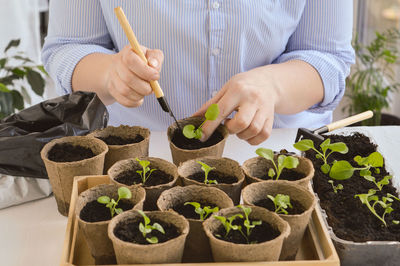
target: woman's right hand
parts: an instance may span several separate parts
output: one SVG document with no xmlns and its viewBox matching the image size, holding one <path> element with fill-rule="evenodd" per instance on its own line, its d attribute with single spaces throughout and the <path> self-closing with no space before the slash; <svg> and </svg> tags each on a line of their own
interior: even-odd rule
<svg viewBox="0 0 400 266">
<path fill-rule="evenodd" d="M 144 96 L 149 95 L 153 92 L 150 86 L 149 81 L 159 80 L 161 67 L 164 59 L 163 53 L 161 50 L 151 49 L 141 46 L 142 50 L 148 61 L 148 65 L 132 50 L 130 46 L 125 46 L 119 53 L 112 55 L 112 62 L 106 71 L 105 80 L 105 90 L 113 99 L 122 105 L 128 107 L 139 107 L 143 102 Z"/>
</svg>

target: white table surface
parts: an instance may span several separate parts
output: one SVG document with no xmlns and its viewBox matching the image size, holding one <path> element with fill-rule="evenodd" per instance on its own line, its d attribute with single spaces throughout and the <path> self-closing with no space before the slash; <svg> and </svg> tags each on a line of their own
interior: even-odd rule
<svg viewBox="0 0 400 266">
<path fill-rule="evenodd" d="M 28 265 L 37 266 L 52 266 L 59 265 L 67 221 L 67 218 L 58 213 L 56 203 L 53 196 L 46 198 L 0 210 L 0 265 L 10 266 L 19 265 L 23 266 Z M 296 151 L 292 146 L 296 135 L 297 129 L 274 129 L 270 138 L 259 146 L 252 146 L 234 136 L 230 136 L 227 140 L 223 156 L 237 160 L 241 164 L 247 159 L 256 156 L 254 151 L 259 147 L 264 147 L 276 150 L 284 148 L 290 151 Z M 379 143 L 379 150 L 384 156 L 387 164 L 397 178 L 395 183 L 397 187 L 400 182 L 400 163 L 397 162 L 400 158 L 400 127 L 370 127 L 350 128 L 351 131 L 357 130 L 366 133 L 374 139 L 376 143 Z M 149 155 L 172 161 L 169 146 L 165 132 L 152 132 L 151 134 Z"/>
</svg>

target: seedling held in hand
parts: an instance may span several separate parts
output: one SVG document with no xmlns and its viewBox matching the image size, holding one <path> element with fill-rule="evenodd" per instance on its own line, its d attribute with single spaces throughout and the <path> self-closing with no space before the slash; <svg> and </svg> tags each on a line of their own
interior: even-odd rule
<svg viewBox="0 0 400 266">
<path fill-rule="evenodd" d="M 332 180 L 330 180 L 327 182 L 331 184 L 334 191 L 334 193 L 336 193 L 340 190 L 343 190 L 344 188 L 342 184 L 334 185 L 334 181 Z"/>
<path fill-rule="evenodd" d="M 196 129 L 194 125 L 189 124 L 183 127 L 183 134 L 186 138 L 191 139 L 195 138 L 196 139 L 200 139 L 202 136 L 202 127 L 204 123 L 208 120 L 212 121 L 216 119 L 218 117 L 219 113 L 219 109 L 217 104 L 211 104 L 208 108 L 205 114 L 205 118 L 206 118 L 197 129 Z"/>
<path fill-rule="evenodd" d="M 120 187 L 119 189 L 118 187 L 118 198 L 116 202 L 114 199 L 111 199 L 107 196 L 100 196 L 96 201 L 102 204 L 105 204 L 108 209 L 109 207 L 110 211 L 111 217 L 114 217 L 115 214 L 119 214 L 123 212 L 124 211 L 120 208 L 116 208 L 118 204 L 121 199 L 130 199 L 132 196 L 131 192 L 128 188 L 124 187 Z"/>
<path fill-rule="evenodd" d="M 196 202 L 185 202 L 184 205 L 191 205 L 195 208 L 195 212 L 200 215 L 200 220 L 203 221 L 211 214 L 220 210 L 218 209 L 220 208 L 216 207 L 211 209 L 211 207 L 210 206 L 206 206 L 203 208 L 202 208 L 200 203 Z"/>
<path fill-rule="evenodd" d="M 287 208 L 293 208 L 292 204 L 290 202 L 290 197 L 289 195 L 281 194 L 277 194 L 275 197 L 271 195 L 267 195 L 268 198 L 274 203 L 275 209 L 275 213 L 279 214 L 283 214 L 287 215 L 288 213 Z"/>
<path fill-rule="evenodd" d="M 275 181 L 276 180 L 278 180 L 284 168 L 290 169 L 295 168 L 298 166 L 299 162 L 297 158 L 292 156 L 280 155 L 278 157 L 277 161 L 278 165 L 277 166 L 274 160 L 274 152 L 270 149 L 263 148 L 259 148 L 256 150 L 256 154 L 272 162 L 274 169 L 270 168 L 268 172 L 268 176 L 272 178 L 276 175 Z"/>
<path fill-rule="evenodd" d="M 383 159 L 382 155 L 378 152 L 372 152 L 369 156 L 365 157 L 358 156 L 354 157 L 354 161 L 359 165 L 364 167 L 357 168 L 353 167 L 350 163 L 344 160 L 339 161 L 335 161 L 332 166 L 329 176 L 334 179 L 339 180 L 344 180 L 350 178 L 354 173 L 354 171 L 359 170 L 360 172 L 360 176 L 362 176 L 366 179 L 370 181 L 373 179 L 376 179 L 371 176 L 372 175 L 371 168 L 375 168 L 375 173 L 379 173 L 380 171 L 378 167 L 383 167 Z M 389 180 L 385 180 L 378 186 L 383 186 Z"/>
<path fill-rule="evenodd" d="M 217 184 L 219 183 L 215 180 L 210 180 L 208 179 L 208 175 L 211 170 L 215 169 L 215 167 L 212 167 L 200 161 L 196 161 L 201 165 L 201 170 L 203 170 L 205 174 L 205 176 L 204 183 L 207 184 Z"/>
<path fill-rule="evenodd" d="M 150 219 L 143 211 L 139 210 L 138 211 L 142 216 L 144 219 L 144 225 L 141 221 L 139 225 L 139 230 L 142 234 L 146 241 L 152 244 L 154 244 L 158 243 L 158 238 L 155 236 L 153 236 L 149 238 L 146 236 L 149 234 L 154 230 L 156 230 L 162 233 L 163 234 L 165 234 L 165 232 L 162 226 L 158 223 L 153 223 L 153 225 L 150 225 L 151 222 Z"/>
<path fill-rule="evenodd" d="M 393 201 L 393 199 L 389 197 L 382 197 L 382 200 L 379 200 L 379 198 L 376 194 L 375 196 L 376 190 L 372 189 L 370 189 L 367 194 L 358 194 L 353 197 L 358 197 L 362 203 L 366 205 L 371 212 L 373 214 L 386 226 L 387 226 L 386 222 L 384 219 L 386 214 L 390 214 L 393 210 L 391 206 Z M 384 214 L 380 215 L 376 212 L 375 207 L 378 203 L 384 210 Z"/>
<path fill-rule="evenodd" d="M 331 168 L 327 160 L 330 155 L 334 152 L 338 152 L 342 154 L 346 154 L 348 152 L 348 148 L 346 144 L 342 142 L 331 143 L 329 138 L 328 138 L 320 144 L 320 147 L 321 151 L 320 151 L 314 147 L 314 145 L 313 141 L 309 139 L 305 139 L 301 140 L 293 145 L 295 148 L 301 151 L 307 151 L 311 149 L 315 151 L 317 153 L 316 156 L 317 159 L 322 159 L 324 163 L 321 167 L 321 171 L 325 174 L 328 174 Z M 330 150 L 330 152 L 327 151 Z"/>
<path fill-rule="evenodd" d="M 145 160 L 141 160 L 137 158 L 136 159 L 142 167 L 142 170 L 137 170 L 136 172 L 140 175 L 142 180 L 142 184 L 144 185 L 146 181 L 150 178 L 150 174 L 151 175 L 153 171 L 158 170 L 156 169 L 150 169 L 149 165 L 150 163 L 149 161 Z"/>
</svg>

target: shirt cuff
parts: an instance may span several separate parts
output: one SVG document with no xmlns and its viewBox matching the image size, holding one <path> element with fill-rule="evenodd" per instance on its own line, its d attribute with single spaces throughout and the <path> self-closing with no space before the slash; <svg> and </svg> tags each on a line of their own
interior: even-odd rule
<svg viewBox="0 0 400 266">
<path fill-rule="evenodd" d="M 72 92 L 72 75 L 75 68 L 81 59 L 90 54 L 95 53 L 112 54 L 116 53 L 113 51 L 98 45 L 67 44 L 55 49 L 59 51 L 52 51 L 53 56 L 49 61 L 47 70 L 55 82 L 58 91 L 62 94 L 67 94 Z"/>
<path fill-rule="evenodd" d="M 316 69 L 322 80 L 324 88 L 324 97 L 323 101 L 309 108 L 307 111 L 318 113 L 323 113 L 327 111 L 332 111 L 337 106 L 344 94 L 345 90 L 345 80 L 350 71 L 350 65 L 345 63 L 333 54 L 328 54 L 313 50 L 299 50 L 281 54 L 273 63 L 281 63 L 293 60 L 301 60 L 308 63 Z"/>
</svg>

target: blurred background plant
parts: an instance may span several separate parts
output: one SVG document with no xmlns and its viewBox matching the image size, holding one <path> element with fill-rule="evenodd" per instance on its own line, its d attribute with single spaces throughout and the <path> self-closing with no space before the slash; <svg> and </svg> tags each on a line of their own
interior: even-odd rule
<svg viewBox="0 0 400 266">
<path fill-rule="evenodd" d="M 390 101 L 389 93 L 397 91 L 400 84 L 396 81 L 394 65 L 398 63 L 398 57 L 399 53 L 396 47 L 400 38 L 400 32 L 396 29 L 389 29 L 382 32 L 376 32 L 375 37 L 371 42 L 365 45 L 359 41 L 357 35 L 352 43 L 356 54 L 356 61 L 351 74 L 347 80 L 347 92 L 345 96 L 351 100 L 343 107 L 343 111 L 351 115 L 359 113 L 368 110 L 374 111 L 374 118 L 363 121 L 361 125 L 368 126 L 376 126 L 381 124 L 382 109 L 389 107 Z"/>
<path fill-rule="evenodd" d="M 4 57 L 0 59 L 0 119 L 25 108 L 25 103 L 31 104 L 31 97 L 28 90 L 32 91 L 39 96 L 43 96 L 45 85 L 45 81 L 43 76 L 47 74 L 42 65 L 36 65 L 33 60 L 29 58 L 22 52 L 17 50 L 20 43 L 20 39 L 16 39 L 10 41 L 4 50 Z M 27 90 L 24 84 L 31 86 Z"/>
</svg>

